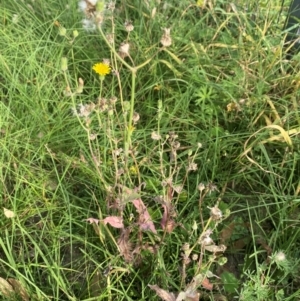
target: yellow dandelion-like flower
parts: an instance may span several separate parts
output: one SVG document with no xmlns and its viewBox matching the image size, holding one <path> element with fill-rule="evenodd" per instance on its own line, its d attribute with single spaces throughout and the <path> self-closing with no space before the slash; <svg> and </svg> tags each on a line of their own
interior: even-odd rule
<svg viewBox="0 0 300 301">
<path fill-rule="evenodd" d="M 138 173 L 138 169 L 134 166 L 132 166 L 129 168 L 130 174 L 135 175 L 139 174 Z"/>
<path fill-rule="evenodd" d="M 110 66 L 108 64 L 102 63 L 98 63 L 94 64 L 93 68 L 92 68 L 95 72 L 101 76 L 105 76 L 109 74 L 111 70 Z"/>
</svg>

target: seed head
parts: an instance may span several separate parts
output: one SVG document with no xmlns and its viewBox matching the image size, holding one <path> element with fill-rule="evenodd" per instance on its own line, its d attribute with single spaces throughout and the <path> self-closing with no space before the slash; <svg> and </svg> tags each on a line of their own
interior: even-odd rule
<svg viewBox="0 0 300 301">
<path fill-rule="evenodd" d="M 210 212 L 210 214 L 211 218 L 216 221 L 222 219 L 223 215 L 220 209 L 216 206 L 213 207 L 208 209 L 212 210 Z"/>
<path fill-rule="evenodd" d="M 119 48 L 119 53 L 122 58 L 124 58 L 128 56 L 129 56 L 129 51 L 130 47 L 129 43 L 125 42 L 121 43 L 121 44 Z"/>
<path fill-rule="evenodd" d="M 133 123 L 136 124 L 140 119 L 140 115 L 136 112 L 134 112 L 133 117 Z"/>
<path fill-rule="evenodd" d="M 162 37 L 160 41 L 161 43 L 164 47 L 168 47 L 171 46 L 172 42 L 172 39 L 170 35 L 170 28 L 164 28 L 164 35 L 163 33 Z"/>
<path fill-rule="evenodd" d="M 154 140 L 160 140 L 161 139 L 161 135 L 156 132 L 152 132 L 151 134 L 151 138 Z"/>
<path fill-rule="evenodd" d="M 197 164 L 193 162 L 191 162 L 188 167 L 188 171 L 196 171 L 198 168 Z"/>
<path fill-rule="evenodd" d="M 125 28 L 127 32 L 130 32 L 134 30 L 134 26 L 132 25 L 132 21 L 128 20 L 130 21 L 126 21 L 124 24 Z"/>
<path fill-rule="evenodd" d="M 275 257 L 275 261 L 278 262 L 282 262 L 286 260 L 286 255 L 281 251 L 280 251 L 276 253 Z"/>
<path fill-rule="evenodd" d="M 205 189 L 205 185 L 202 183 L 201 182 L 198 186 L 198 190 L 201 192 Z"/>
</svg>

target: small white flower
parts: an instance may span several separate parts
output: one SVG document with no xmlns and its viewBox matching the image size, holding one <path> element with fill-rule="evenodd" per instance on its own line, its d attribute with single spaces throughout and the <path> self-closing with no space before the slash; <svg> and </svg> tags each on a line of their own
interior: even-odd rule
<svg viewBox="0 0 300 301">
<path fill-rule="evenodd" d="M 161 43 L 164 47 L 168 47 L 171 46 L 172 42 L 172 39 L 170 33 L 170 28 L 164 28 L 163 31 L 164 29 L 164 33 L 160 41 Z"/>
<path fill-rule="evenodd" d="M 87 31 L 94 31 L 96 29 L 96 25 L 95 24 L 92 20 L 88 19 L 83 19 L 82 22 L 83 28 Z"/>
<path fill-rule="evenodd" d="M 215 206 L 211 208 L 209 207 L 208 207 L 210 210 L 210 215 L 213 220 L 218 220 L 222 219 L 223 215 L 220 209 L 216 206 Z"/>
<path fill-rule="evenodd" d="M 98 0 L 88 0 L 89 3 L 95 6 L 97 4 Z"/>
<path fill-rule="evenodd" d="M 201 192 L 205 189 L 205 185 L 202 183 L 201 182 L 198 186 L 198 190 Z"/>
<path fill-rule="evenodd" d="M 129 51 L 130 47 L 129 43 L 124 42 L 122 43 L 121 44 L 119 48 L 119 51 L 124 57 L 129 56 Z"/>
<path fill-rule="evenodd" d="M 188 171 L 196 171 L 198 168 L 197 164 L 193 162 L 191 162 L 188 167 Z"/>
<path fill-rule="evenodd" d="M 110 1 L 107 5 L 107 9 L 113 11 L 115 10 L 115 1 Z"/>
<path fill-rule="evenodd" d="M 79 1 L 78 5 L 79 9 L 83 12 L 87 9 L 87 5 L 86 1 L 82 0 L 84 1 Z"/>
<path fill-rule="evenodd" d="M 204 237 L 202 238 L 200 243 L 205 246 L 212 245 L 213 243 L 213 239 L 212 241 L 211 237 L 207 236 L 208 237 Z"/>
<path fill-rule="evenodd" d="M 286 255 L 281 251 L 280 251 L 276 253 L 275 257 L 275 261 L 278 262 L 282 262 L 286 260 Z"/>
<path fill-rule="evenodd" d="M 132 25 L 132 21 L 128 20 L 129 21 L 125 21 L 124 25 L 127 32 L 130 32 L 134 30 L 134 26 Z"/>
<path fill-rule="evenodd" d="M 154 140 L 160 140 L 161 139 L 161 135 L 156 132 L 152 132 L 151 134 L 151 138 Z"/>
</svg>

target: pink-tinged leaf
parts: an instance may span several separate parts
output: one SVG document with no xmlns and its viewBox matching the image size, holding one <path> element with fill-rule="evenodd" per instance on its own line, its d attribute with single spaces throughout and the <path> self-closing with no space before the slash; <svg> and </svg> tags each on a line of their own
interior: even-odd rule
<svg viewBox="0 0 300 301">
<path fill-rule="evenodd" d="M 154 233 L 155 234 L 157 234 L 157 232 L 153 223 L 150 215 L 146 207 L 141 199 L 136 199 L 132 201 L 132 202 L 136 209 L 139 214 L 139 223 L 140 229 L 144 231 L 148 230 Z"/>
<path fill-rule="evenodd" d="M 213 289 L 213 284 L 209 282 L 211 281 L 208 280 L 208 278 L 204 278 L 201 284 L 205 289 L 212 291 Z"/>
<path fill-rule="evenodd" d="M 170 211 L 167 205 L 165 204 L 162 205 L 164 210 L 163 216 L 160 223 L 163 230 L 164 230 L 169 233 L 171 233 L 174 229 L 176 226 L 176 224 L 174 220 L 170 215 L 169 211 Z"/>
<path fill-rule="evenodd" d="M 99 223 L 99 219 L 93 218 L 92 217 L 85 220 L 91 224 L 94 224 L 98 225 Z"/>
<path fill-rule="evenodd" d="M 163 204 L 162 206 L 163 206 L 164 211 L 163 216 L 160 223 L 163 230 L 165 229 L 167 224 L 168 218 L 168 211 L 167 206 Z"/>
<path fill-rule="evenodd" d="M 147 212 L 147 209 L 143 202 L 140 198 L 133 200 L 132 202 L 135 207 L 137 211 L 141 216 L 142 213 L 143 215 L 146 210 Z"/>
<path fill-rule="evenodd" d="M 123 221 L 122 217 L 116 216 L 109 216 L 107 217 L 103 220 L 101 221 L 106 224 L 107 224 L 107 223 L 111 225 L 112 227 L 117 228 L 124 228 Z"/>
<path fill-rule="evenodd" d="M 174 294 L 160 288 L 156 285 L 148 285 L 151 289 L 155 291 L 156 293 L 162 300 L 167 301 L 176 301 L 175 295 Z"/>
<path fill-rule="evenodd" d="M 126 262 L 131 263 L 133 260 L 133 254 L 136 252 L 132 251 L 132 244 L 129 239 L 130 229 L 128 228 L 125 229 L 121 230 L 121 234 L 117 242 L 120 252 L 120 253 L 124 258 Z"/>
</svg>

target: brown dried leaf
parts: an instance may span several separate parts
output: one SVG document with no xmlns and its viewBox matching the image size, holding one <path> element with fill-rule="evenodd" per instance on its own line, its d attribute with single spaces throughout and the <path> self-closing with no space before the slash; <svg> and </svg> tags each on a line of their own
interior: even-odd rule
<svg viewBox="0 0 300 301">
<path fill-rule="evenodd" d="M 197 275 L 193 277 L 192 281 L 190 282 L 186 288 L 185 292 L 187 296 L 192 296 L 193 298 L 196 294 L 197 289 L 202 283 L 204 279 L 204 275 L 202 274 L 197 274 Z"/>
<path fill-rule="evenodd" d="M 212 291 L 213 289 L 213 284 L 211 284 L 209 280 L 207 279 L 209 278 L 204 278 L 201 284 L 205 289 Z"/>
<path fill-rule="evenodd" d="M 156 293 L 162 300 L 167 301 L 176 301 L 175 295 L 174 294 L 160 288 L 156 285 L 148 285 L 151 289 L 155 291 Z"/>
<path fill-rule="evenodd" d="M 99 223 L 99 219 L 93 218 L 91 217 L 85 220 L 91 224 L 95 224 L 98 225 Z"/>
<path fill-rule="evenodd" d="M 122 217 L 116 216 L 109 216 L 107 217 L 103 220 L 101 221 L 105 224 L 109 223 L 112 227 L 117 228 L 124 228 L 123 220 Z"/>
<path fill-rule="evenodd" d="M 3 294 L 1 295 L 5 297 L 9 297 L 11 298 L 14 294 L 15 293 L 13 288 L 11 284 L 4 279 L 0 277 L 0 294 Z"/>
<path fill-rule="evenodd" d="M 27 292 L 20 282 L 18 280 L 11 278 L 9 278 L 8 281 L 12 286 L 15 292 L 16 293 L 21 297 L 22 301 L 28 301 L 30 300 L 29 296 Z"/>
<path fill-rule="evenodd" d="M 167 224 L 168 218 L 168 209 L 166 205 L 165 204 L 161 205 L 163 206 L 164 212 L 160 223 L 163 230 L 165 229 Z"/>
<path fill-rule="evenodd" d="M 137 189 L 132 189 L 127 187 L 123 185 L 118 185 L 122 190 L 122 204 L 124 204 L 128 202 L 132 201 L 138 198 L 140 198 L 140 194 L 137 191 Z"/>
<path fill-rule="evenodd" d="M 219 239 L 220 237 L 220 242 L 223 244 L 228 243 L 233 233 L 234 229 L 237 223 L 233 222 L 228 225 L 225 225 L 223 228 L 220 232 Z"/>
<path fill-rule="evenodd" d="M 155 234 L 157 234 L 154 224 L 148 211 L 142 200 L 140 198 L 132 201 L 132 202 L 136 209 L 139 214 L 139 223 L 140 229 L 144 231 L 148 230 L 154 233 Z"/>
<path fill-rule="evenodd" d="M 133 260 L 132 244 L 130 243 L 129 239 L 130 229 L 124 229 L 121 234 L 117 242 L 120 252 L 120 253 L 124 258 L 126 262 L 132 262 Z"/>
<path fill-rule="evenodd" d="M 173 218 L 174 217 L 176 216 L 173 206 L 171 203 L 165 203 L 165 201 L 162 205 L 162 206 L 164 210 L 163 216 L 160 223 L 163 230 L 164 230 L 169 233 L 171 233 L 174 229 L 176 227 L 176 223 Z"/>
<path fill-rule="evenodd" d="M 210 252 L 215 253 L 219 253 L 217 252 L 224 253 L 227 247 L 224 245 L 206 245 L 208 246 L 204 246 L 204 249 Z"/>
</svg>

